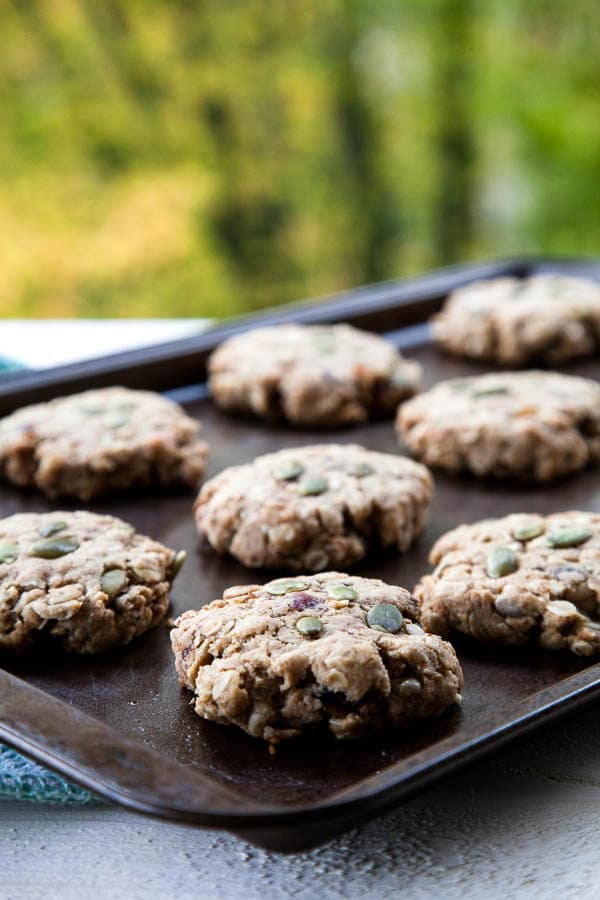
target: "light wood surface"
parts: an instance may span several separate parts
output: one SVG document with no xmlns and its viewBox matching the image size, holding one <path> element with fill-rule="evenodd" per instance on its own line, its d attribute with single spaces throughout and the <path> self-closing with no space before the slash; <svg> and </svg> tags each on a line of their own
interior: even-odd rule
<svg viewBox="0 0 600 900">
<path fill-rule="evenodd" d="M 600 708 L 595 704 L 514 744 L 439 784 L 397 810 L 324 846 L 302 854 L 283 856 L 259 850 L 232 836 L 152 821 L 108 806 L 81 808 L 52 808 L 24 803 L 0 803 L 0 900 L 89 900 L 172 900 L 196 897 L 200 900 L 331 900 L 335 898 L 473 900 L 518 898 L 576 900 L 600 896 Z"/>
</svg>

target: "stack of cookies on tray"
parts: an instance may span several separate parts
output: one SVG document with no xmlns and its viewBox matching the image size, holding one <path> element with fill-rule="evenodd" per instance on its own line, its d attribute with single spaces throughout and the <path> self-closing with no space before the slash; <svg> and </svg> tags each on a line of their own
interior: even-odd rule
<svg viewBox="0 0 600 900">
<path fill-rule="evenodd" d="M 587 657 L 600 653 L 600 514 L 557 510 L 546 516 L 520 509 L 502 518 L 462 525 L 458 509 L 455 528 L 438 539 L 429 555 L 435 569 L 421 578 L 414 591 L 346 571 L 379 552 L 407 553 L 423 528 L 435 487 L 428 466 L 458 476 L 542 483 L 574 474 L 600 459 L 600 384 L 547 368 L 600 350 L 600 285 L 554 274 L 476 282 L 454 292 L 432 324 L 441 351 L 497 366 L 495 371 L 443 381 L 420 394 L 423 371 L 386 340 L 348 325 L 277 325 L 240 332 L 215 349 L 209 364 L 209 394 L 226 415 L 257 418 L 280 429 L 330 430 L 395 417 L 399 438 L 415 459 L 353 443 L 325 441 L 277 450 L 221 471 L 201 487 L 193 511 L 199 536 L 218 554 L 228 554 L 250 569 L 273 570 L 271 581 L 228 586 L 221 598 L 179 616 L 170 636 L 180 683 L 193 692 L 195 712 L 208 720 L 235 725 L 272 745 L 321 724 L 339 738 L 362 737 L 437 716 L 462 699 L 463 675 L 451 639 L 460 633 L 478 641 L 509 645 L 534 644 Z M 118 519 L 84 510 L 17 514 L 0 521 L 0 652 L 24 650 L 46 639 L 78 653 L 96 653 L 128 642 L 165 618 L 170 588 L 185 558 Z M 208 452 L 197 421 L 160 394 L 115 387 L 94 390 L 22 409 L 0 421 L 0 475 L 6 483 L 88 503 L 113 492 L 200 487 Z"/>
</svg>

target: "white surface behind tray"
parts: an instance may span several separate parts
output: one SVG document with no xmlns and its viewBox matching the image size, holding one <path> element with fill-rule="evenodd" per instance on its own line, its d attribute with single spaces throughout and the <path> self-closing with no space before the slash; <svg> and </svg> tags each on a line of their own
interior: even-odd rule
<svg viewBox="0 0 600 900">
<path fill-rule="evenodd" d="M 211 322 L 207 319 L 135 319 L 77 320 L 65 319 L 31 320 L 3 319 L 0 324 L 0 354 L 36 369 L 74 362 L 187 337 L 204 330 Z"/>
<path fill-rule="evenodd" d="M 554 900 L 578 900 L 600 896 L 600 774 L 598 709 L 595 704 L 565 720 L 558 722 L 450 778 L 393 812 L 320 848 L 299 855 L 282 856 L 259 850 L 229 835 L 148 820 L 111 807 L 57 809 L 20 803 L 0 803 L 1 900 L 88 900 L 173 900 L 195 898 L 206 900 L 335 900 L 342 898 L 378 900 Z"/>
</svg>

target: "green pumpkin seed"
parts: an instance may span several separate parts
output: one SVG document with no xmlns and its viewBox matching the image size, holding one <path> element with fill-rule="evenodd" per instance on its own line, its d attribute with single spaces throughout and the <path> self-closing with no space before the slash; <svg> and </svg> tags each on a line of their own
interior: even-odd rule
<svg viewBox="0 0 600 900">
<path fill-rule="evenodd" d="M 296 621 L 295 626 L 299 633 L 306 637 L 313 637 L 321 633 L 323 629 L 323 624 L 319 618 L 312 616 L 303 616 Z"/>
<path fill-rule="evenodd" d="M 392 386 L 399 387 L 409 387 L 414 385 L 414 379 L 407 374 L 399 370 L 391 372 L 389 376 L 389 381 Z"/>
<path fill-rule="evenodd" d="M 451 391 L 456 392 L 463 392 L 469 389 L 472 385 L 472 381 L 465 379 L 456 379 L 448 383 L 448 387 Z"/>
<path fill-rule="evenodd" d="M 181 550 L 176 553 L 169 567 L 168 576 L 171 581 L 174 581 L 184 564 L 187 557 L 187 553 L 185 550 Z"/>
<path fill-rule="evenodd" d="M 110 597 L 116 596 L 125 586 L 127 582 L 127 578 L 125 572 L 120 569 L 112 569 L 104 573 L 101 578 L 100 583 L 101 590 Z"/>
<path fill-rule="evenodd" d="M 422 689 L 422 684 L 417 678 L 406 678 L 401 681 L 398 687 L 401 694 L 406 695 L 413 695 L 420 692 Z"/>
<path fill-rule="evenodd" d="M 304 467 L 300 463 L 294 460 L 289 460 L 284 462 L 275 469 L 274 475 L 279 480 L 289 481 L 294 480 L 304 473 Z"/>
<path fill-rule="evenodd" d="M 63 521 L 57 521 L 55 522 L 46 524 L 40 528 L 39 533 L 42 537 L 50 537 L 58 533 L 63 530 L 67 527 L 67 523 Z"/>
<path fill-rule="evenodd" d="M 336 347 L 334 342 L 326 340 L 316 340 L 313 344 L 315 350 L 317 354 L 322 355 L 330 355 L 335 351 Z"/>
<path fill-rule="evenodd" d="M 488 552 L 486 562 L 486 570 L 489 577 L 494 578 L 503 577 L 516 571 L 518 567 L 517 557 L 515 553 L 512 549 L 505 547 L 496 547 Z"/>
<path fill-rule="evenodd" d="M 372 629 L 384 632 L 393 633 L 399 632 L 403 623 L 403 616 L 396 606 L 386 603 L 379 603 L 368 611 L 367 618 L 367 623 Z"/>
<path fill-rule="evenodd" d="M 18 555 L 18 548 L 16 545 L 8 543 L 2 543 L 0 546 L 0 563 L 11 563 L 15 561 Z"/>
<path fill-rule="evenodd" d="M 320 354 L 327 355 L 335 351 L 337 344 L 335 334 L 331 329 L 325 327 L 315 332 L 311 335 L 312 341 L 312 345 L 315 351 Z"/>
<path fill-rule="evenodd" d="M 544 527 L 543 523 L 537 522 L 531 522 L 516 527 L 512 533 L 515 539 L 524 542 L 531 540 L 541 535 L 544 531 Z"/>
<path fill-rule="evenodd" d="M 475 398 L 485 397 L 497 395 L 506 395 L 510 392 L 508 386 L 494 386 L 473 389 L 472 396 Z"/>
<path fill-rule="evenodd" d="M 48 559 L 55 559 L 73 552 L 79 547 L 79 543 L 67 538 L 39 542 L 33 545 L 30 552 L 30 556 Z"/>
<path fill-rule="evenodd" d="M 359 478 L 365 477 L 374 473 L 375 471 L 374 467 L 367 463 L 357 463 L 350 466 L 347 473 L 353 476 Z"/>
<path fill-rule="evenodd" d="M 269 594 L 276 595 L 283 595 L 290 592 L 297 591 L 302 591 L 308 587 L 308 582 L 299 579 L 287 578 L 275 580 L 265 585 L 264 588 Z"/>
<path fill-rule="evenodd" d="M 575 547 L 582 544 L 592 537 L 592 533 L 590 529 L 585 526 L 559 528 L 553 531 L 548 532 L 546 536 L 546 541 L 549 546 L 555 548 L 562 548 Z"/>
<path fill-rule="evenodd" d="M 328 483 L 323 477 L 316 475 L 318 476 L 308 476 L 300 485 L 300 492 L 304 495 L 318 495 L 324 492 L 328 489 Z"/>
<path fill-rule="evenodd" d="M 117 429 L 129 423 L 130 419 L 127 415 L 121 414 L 113 414 L 106 418 L 105 423 L 109 428 L 113 429 Z"/>
<path fill-rule="evenodd" d="M 85 404 L 79 406 L 79 410 L 83 413 L 87 415 L 93 416 L 102 414 L 105 410 L 105 406 L 95 405 L 89 405 Z"/>
<path fill-rule="evenodd" d="M 351 586 L 339 583 L 328 585 L 327 590 L 328 595 L 333 599 L 340 600 L 345 600 L 352 601 L 358 599 L 358 592 Z"/>
</svg>

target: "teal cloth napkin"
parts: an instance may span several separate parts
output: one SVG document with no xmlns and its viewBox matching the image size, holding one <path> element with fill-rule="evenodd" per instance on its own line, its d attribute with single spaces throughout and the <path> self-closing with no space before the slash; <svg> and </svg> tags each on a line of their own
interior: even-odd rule
<svg viewBox="0 0 600 900">
<path fill-rule="evenodd" d="M 0 356 L 0 374 L 3 372 L 15 371 L 24 368 L 22 364 L 14 360 L 4 356 Z"/>
<path fill-rule="evenodd" d="M 0 799 L 25 800 L 50 803 L 73 804 L 93 803 L 97 799 L 91 793 L 68 782 L 60 776 L 29 760 L 10 748 L 0 744 Z"/>
<path fill-rule="evenodd" d="M 68 782 L 58 775 L 31 761 L 5 745 L 0 744 L 0 799 L 23 800 L 52 803 L 75 804 L 95 802 L 96 798 L 91 793 Z M 0 355 L 0 378 L 3 371 L 14 371 L 22 367 L 19 363 Z"/>
</svg>

